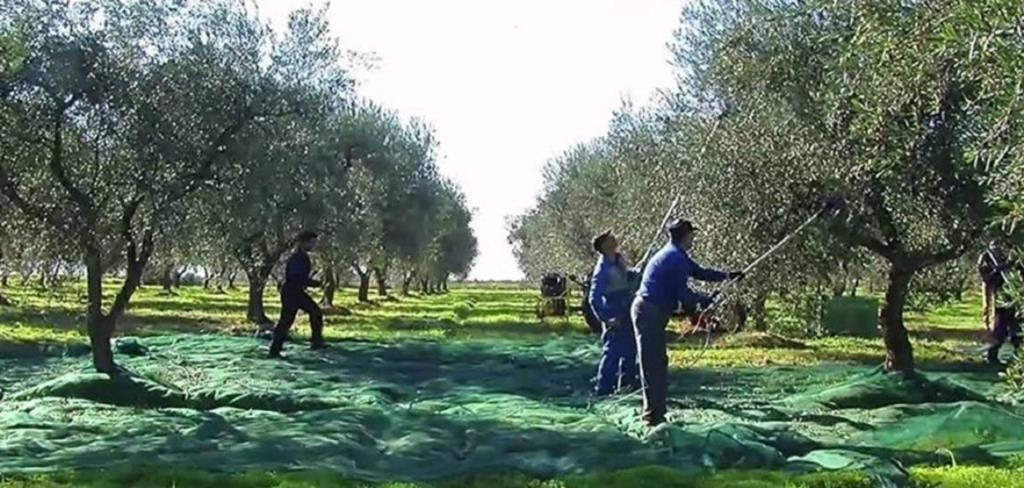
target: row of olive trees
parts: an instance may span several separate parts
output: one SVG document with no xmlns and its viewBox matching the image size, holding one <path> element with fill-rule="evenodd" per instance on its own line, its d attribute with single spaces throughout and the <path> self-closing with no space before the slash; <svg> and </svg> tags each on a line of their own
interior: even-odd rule
<svg viewBox="0 0 1024 488">
<path fill-rule="evenodd" d="M 41 0 L 1 0 L 0 5 L 0 212 L 4 259 L 15 257 L 8 251 L 21 249 L 20 263 L 62 261 L 83 272 L 87 282 L 87 324 L 97 371 L 115 372 L 109 339 L 153 259 L 168 267 L 189 263 L 212 268 L 237 266 L 244 272 L 250 287 L 249 319 L 265 322 L 262 303 L 266 280 L 299 229 L 314 228 L 324 234 L 324 253 L 330 266 L 378 267 L 383 281 L 388 266 L 406 266 L 436 280 L 468 270 L 476 252 L 462 195 L 436 173 L 433 135 L 420 123 L 403 123 L 394 115 L 357 98 L 335 39 L 330 36 L 321 10 L 295 10 L 282 34 L 277 34 L 238 1 L 195 2 L 164 0 L 107 0 L 96 2 L 52 2 Z M 121 276 L 116 294 L 104 294 L 105 276 Z M 443 245 L 456 237 L 462 247 L 453 251 Z"/>
<path fill-rule="evenodd" d="M 619 230 L 630 253 L 642 253 L 665 207 L 679 194 L 681 214 L 696 220 L 702 229 L 698 252 L 707 262 L 738 267 L 763 251 L 817 209 L 824 195 L 841 195 L 848 204 L 845 213 L 811 230 L 759 269 L 746 284 L 743 298 L 757 310 L 769 295 L 791 297 L 811 291 L 848 288 L 859 279 L 880 283 L 886 295 L 881 320 L 889 370 L 913 371 L 915 361 L 902 316 L 913 290 L 933 296 L 962 285 L 967 252 L 978 249 L 985 226 L 1013 223 L 1021 205 L 1021 69 L 1020 3 L 1010 1 L 897 3 L 881 1 L 852 2 L 765 0 L 704 0 L 686 8 L 672 48 L 679 86 L 651 108 L 624 108 L 603 137 L 550 163 L 544 193 L 534 208 L 513 222 L 510 236 L 523 269 L 530 275 L 552 270 L 584 270 L 589 264 L 587 237 L 606 226 Z"/>
</svg>

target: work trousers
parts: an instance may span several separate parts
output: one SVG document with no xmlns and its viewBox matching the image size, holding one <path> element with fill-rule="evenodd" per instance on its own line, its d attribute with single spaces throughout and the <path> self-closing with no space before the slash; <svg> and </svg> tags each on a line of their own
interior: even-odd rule
<svg viewBox="0 0 1024 488">
<path fill-rule="evenodd" d="M 596 393 L 601 396 L 609 395 L 619 389 L 629 386 L 635 387 L 638 383 L 637 358 L 637 345 L 631 320 L 626 313 L 618 319 L 617 325 L 613 327 L 604 324 L 602 336 L 602 354 L 598 369 Z"/>
<path fill-rule="evenodd" d="M 643 419 L 650 425 L 656 425 L 664 422 L 667 411 L 668 356 L 666 347 L 666 329 L 671 315 L 655 305 L 637 297 L 633 302 L 631 310 L 640 362 L 641 383 L 643 390 Z"/>
<path fill-rule="evenodd" d="M 309 295 L 303 289 L 292 289 L 286 286 L 282 288 L 281 295 L 282 306 L 279 320 L 275 328 L 270 351 L 272 354 L 279 353 L 283 347 L 284 342 L 299 310 L 306 312 L 309 316 L 311 331 L 311 341 L 314 345 L 323 343 L 323 314 L 321 309 Z"/>
<path fill-rule="evenodd" d="M 995 311 L 994 324 L 990 337 L 990 343 L 987 352 L 987 360 L 991 363 L 999 363 L 999 351 L 1008 339 L 1015 350 L 1019 350 L 1021 343 L 1021 328 L 1019 319 L 1014 308 L 1007 308 L 997 307 Z"/>
</svg>

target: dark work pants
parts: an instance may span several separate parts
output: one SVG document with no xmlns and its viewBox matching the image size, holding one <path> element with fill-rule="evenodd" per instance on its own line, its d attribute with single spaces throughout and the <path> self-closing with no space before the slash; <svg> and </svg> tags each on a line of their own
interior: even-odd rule
<svg viewBox="0 0 1024 488">
<path fill-rule="evenodd" d="M 990 343 L 987 353 L 987 360 L 991 363 L 995 363 L 999 361 L 999 351 L 1008 338 L 1015 350 L 1019 349 L 1021 344 L 1021 329 L 1018 317 L 1016 315 L 1016 310 L 1012 308 L 996 308 L 994 320 L 995 324 L 991 332 Z"/>
<path fill-rule="evenodd" d="M 602 337 L 602 354 L 598 370 L 596 394 L 601 395 L 610 395 L 616 390 L 628 386 L 636 386 L 638 380 L 637 375 L 637 345 L 632 324 L 628 316 L 618 317 L 618 325 L 613 328 L 604 326 Z"/>
<path fill-rule="evenodd" d="M 656 425 L 664 422 L 667 408 L 668 359 L 666 345 L 666 329 L 670 316 L 655 305 L 647 302 L 638 297 L 634 300 L 631 310 L 640 362 L 640 369 L 644 400 L 643 411 L 643 419 L 650 425 Z"/>
<path fill-rule="evenodd" d="M 271 354 L 281 352 L 285 340 L 299 310 L 306 312 L 309 316 L 311 331 L 311 343 L 316 344 L 323 342 L 323 314 L 320 308 L 310 296 L 303 290 L 284 287 L 281 293 L 282 306 L 279 320 L 275 328 L 273 340 L 270 350 Z"/>
</svg>

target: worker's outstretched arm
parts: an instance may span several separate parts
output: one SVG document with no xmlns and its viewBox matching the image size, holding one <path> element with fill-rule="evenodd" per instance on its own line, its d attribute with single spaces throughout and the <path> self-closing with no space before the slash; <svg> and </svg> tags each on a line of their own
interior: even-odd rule
<svg viewBox="0 0 1024 488">
<path fill-rule="evenodd" d="M 729 278 L 729 273 L 717 270 L 705 268 L 699 265 L 688 256 L 684 258 L 688 260 L 687 267 L 692 277 L 699 280 L 709 282 L 719 282 L 724 281 Z"/>
<path fill-rule="evenodd" d="M 685 255 L 678 258 L 674 265 L 674 273 L 680 281 L 677 287 L 677 299 L 682 305 L 683 309 L 689 313 L 694 313 L 698 307 L 703 308 L 707 307 L 711 302 L 711 297 L 697 292 L 691 289 L 688 282 L 691 276 L 700 279 L 697 275 L 699 267 Z"/>
</svg>

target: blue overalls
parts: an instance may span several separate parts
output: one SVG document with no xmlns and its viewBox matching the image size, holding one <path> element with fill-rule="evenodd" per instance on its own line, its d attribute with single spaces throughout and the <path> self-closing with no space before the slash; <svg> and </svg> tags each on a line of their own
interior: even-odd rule
<svg viewBox="0 0 1024 488">
<path fill-rule="evenodd" d="M 596 391 L 598 395 L 608 395 L 620 388 L 628 386 L 639 387 L 636 347 L 636 343 L 630 318 L 629 309 L 633 294 L 636 272 L 629 270 L 621 256 L 611 259 L 601 256 L 594 269 L 588 300 L 595 314 L 603 324 L 602 339 L 602 354 L 598 369 Z M 608 325 L 614 318 L 616 322 L 614 326 Z"/>
<path fill-rule="evenodd" d="M 707 307 L 711 302 L 711 298 L 692 290 L 688 283 L 690 278 L 713 282 L 724 281 L 729 276 L 724 272 L 702 268 L 693 261 L 685 250 L 670 242 L 653 256 L 644 271 L 640 287 L 632 304 L 631 314 L 635 329 L 644 398 L 644 420 L 652 426 L 664 422 L 667 408 L 668 359 L 666 345 L 666 329 L 669 319 L 681 302 L 686 310 L 695 310 L 697 305 Z"/>
</svg>

